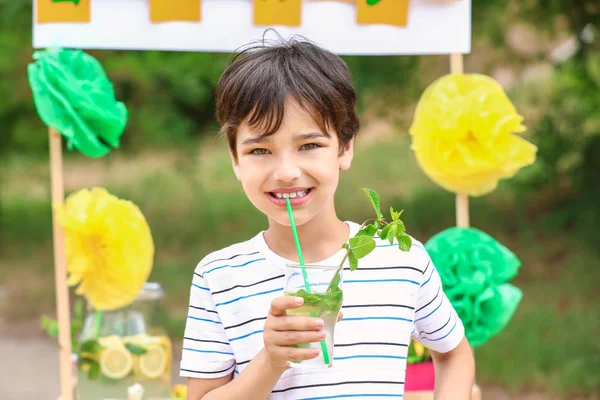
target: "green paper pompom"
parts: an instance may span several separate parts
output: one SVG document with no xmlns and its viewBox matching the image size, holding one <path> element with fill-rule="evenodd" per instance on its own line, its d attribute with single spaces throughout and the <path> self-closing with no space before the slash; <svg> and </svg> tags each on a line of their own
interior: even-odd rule
<svg viewBox="0 0 600 400">
<path fill-rule="evenodd" d="M 514 314 L 522 298 L 521 290 L 507 282 L 516 276 L 521 265 L 520 261 L 515 254 L 489 235 L 475 228 L 461 228 L 455 227 L 444 230 L 430 239 L 425 246 L 440 275 L 445 293 L 465 325 L 466 335 L 472 347 L 481 346 L 504 329 Z"/>
<path fill-rule="evenodd" d="M 69 150 L 75 148 L 87 156 L 96 158 L 108 154 L 111 148 L 119 148 L 119 141 L 127 123 L 128 113 L 124 104 L 115 100 L 113 87 L 100 64 L 96 59 L 80 50 L 68 50 L 53 48 L 48 50 L 37 51 L 32 55 L 35 61 L 28 66 L 29 80 L 38 114 L 44 123 L 60 132 L 66 139 Z"/>
</svg>

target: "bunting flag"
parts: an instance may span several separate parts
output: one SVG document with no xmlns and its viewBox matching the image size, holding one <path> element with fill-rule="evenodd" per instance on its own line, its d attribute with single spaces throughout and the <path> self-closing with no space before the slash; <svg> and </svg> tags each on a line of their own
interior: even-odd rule
<svg viewBox="0 0 600 400">
<path fill-rule="evenodd" d="M 154 23 L 176 21 L 201 22 L 201 0 L 149 0 L 150 10 L 150 20 Z"/>
<path fill-rule="evenodd" d="M 90 4 L 91 0 L 36 0 L 37 20 L 38 23 L 89 23 L 91 20 Z"/>
<path fill-rule="evenodd" d="M 297 27 L 301 26 L 301 20 L 302 4 L 301 0 L 254 0 L 254 25 L 281 25 Z"/>
<path fill-rule="evenodd" d="M 357 24 L 382 24 L 398 26 L 402 27 L 408 25 L 408 18 L 409 4 L 410 0 L 357 0 Z"/>
</svg>

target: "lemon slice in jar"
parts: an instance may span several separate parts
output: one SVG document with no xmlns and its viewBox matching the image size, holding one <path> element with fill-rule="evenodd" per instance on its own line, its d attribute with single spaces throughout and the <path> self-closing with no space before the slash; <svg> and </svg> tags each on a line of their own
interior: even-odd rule
<svg viewBox="0 0 600 400">
<path fill-rule="evenodd" d="M 131 353 L 122 345 L 115 345 L 105 349 L 102 353 L 100 360 L 100 369 L 103 375 L 109 378 L 117 380 L 125 378 L 130 373 L 133 366 L 133 361 Z"/>
<path fill-rule="evenodd" d="M 142 374 L 148 378 L 153 379 L 160 377 L 166 370 L 167 366 L 167 360 L 168 358 L 165 350 L 160 344 L 151 344 L 146 347 L 147 352 L 139 356 L 137 367 Z"/>
<path fill-rule="evenodd" d="M 106 336 L 98 338 L 98 342 L 101 346 L 106 348 L 121 345 L 122 343 L 122 338 L 116 335 L 109 335 L 111 336 Z"/>
</svg>

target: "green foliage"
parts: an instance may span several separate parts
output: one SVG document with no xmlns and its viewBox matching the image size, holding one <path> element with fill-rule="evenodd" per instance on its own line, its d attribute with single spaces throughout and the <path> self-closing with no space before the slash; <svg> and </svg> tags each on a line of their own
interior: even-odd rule
<svg viewBox="0 0 600 400">
<path fill-rule="evenodd" d="M 534 141 L 539 147 L 536 165 L 521 178 L 512 183 L 521 193 L 539 193 L 543 191 L 551 194 L 548 198 L 539 200 L 551 203 L 544 217 L 548 227 L 556 229 L 564 229 L 574 225 L 592 245 L 597 241 L 596 227 L 600 222 L 597 206 L 600 202 L 600 180 L 598 179 L 600 146 L 600 53 L 583 52 L 557 69 L 553 82 L 552 91 L 548 106 L 539 122 L 532 127 Z"/>
<path fill-rule="evenodd" d="M 418 97 L 422 88 L 420 82 L 418 73 L 420 61 L 419 57 L 395 56 L 356 56 L 341 56 L 347 64 L 353 76 L 355 88 L 358 94 L 358 105 L 361 110 L 367 106 L 366 102 L 367 94 L 375 92 L 379 95 L 384 94 L 388 97 L 396 97 L 400 100 L 411 100 Z M 397 96 L 399 91 L 402 96 Z"/>
</svg>

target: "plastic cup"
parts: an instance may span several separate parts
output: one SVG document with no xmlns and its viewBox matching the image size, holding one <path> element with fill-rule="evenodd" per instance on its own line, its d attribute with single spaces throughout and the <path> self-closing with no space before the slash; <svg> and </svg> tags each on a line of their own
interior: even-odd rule
<svg viewBox="0 0 600 400">
<path fill-rule="evenodd" d="M 287 363 L 293 368 L 328 368 L 333 365 L 334 345 L 334 331 L 343 300 L 342 281 L 342 270 L 339 266 L 299 265 L 285 265 L 285 285 L 284 289 L 285 295 L 304 298 L 304 304 L 299 308 L 287 310 L 287 315 L 315 317 L 323 319 L 324 325 L 323 329 L 326 334 L 324 341 L 307 344 L 299 344 L 294 347 L 319 349 L 319 355 L 311 360 L 297 361 Z M 339 282 L 336 288 L 328 290 L 331 282 L 339 269 Z M 310 294 L 306 289 L 307 284 L 310 290 Z"/>
</svg>

